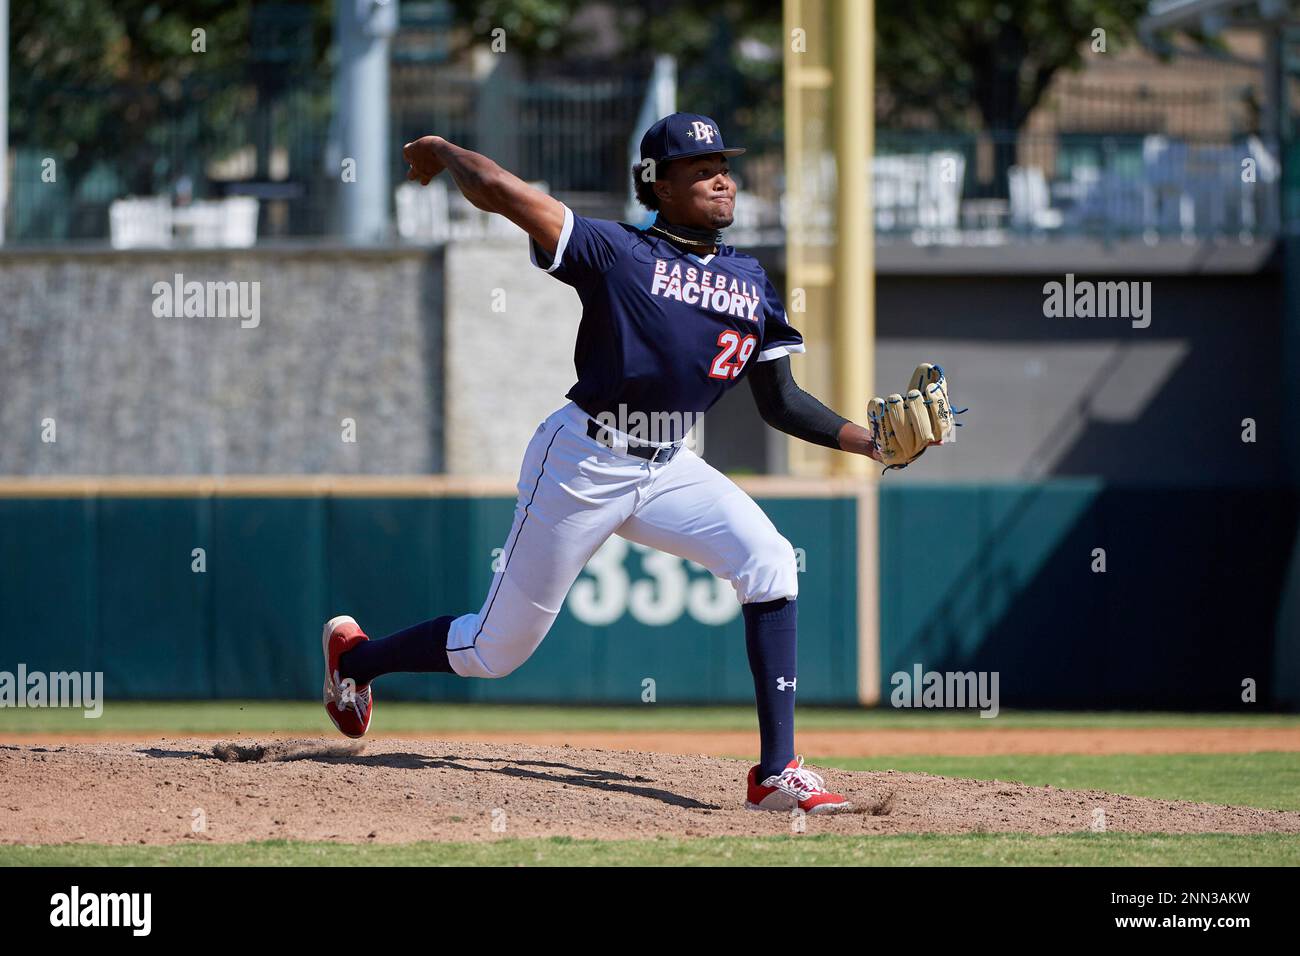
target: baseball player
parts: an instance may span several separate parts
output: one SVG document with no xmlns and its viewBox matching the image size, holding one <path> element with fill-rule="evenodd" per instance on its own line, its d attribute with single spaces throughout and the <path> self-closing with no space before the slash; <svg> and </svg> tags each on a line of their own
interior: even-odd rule
<svg viewBox="0 0 1300 956">
<path fill-rule="evenodd" d="M 638 201 L 658 215 L 648 228 L 582 217 L 481 155 L 431 135 L 405 145 L 408 178 L 425 185 L 445 170 L 475 207 L 507 217 L 530 235 L 532 264 L 577 290 L 583 309 L 574 355 L 577 377 L 564 405 L 540 423 L 523 456 L 513 523 L 485 601 L 477 612 L 435 618 L 373 642 L 350 616 L 334 617 L 323 626 L 324 704 L 335 725 L 350 738 L 365 735 L 374 709 L 374 679 L 391 672 L 447 672 L 470 678 L 503 678 L 524 663 L 544 639 L 579 572 L 611 534 L 696 562 L 732 584 L 742 607 L 748 657 L 755 685 L 761 748 L 760 762 L 749 771 L 746 805 L 749 809 L 822 813 L 850 808 L 795 756 L 797 571 L 793 548 L 751 498 L 686 445 L 686 431 L 729 389 L 747 377 L 759 412 L 770 426 L 819 445 L 881 459 L 873 433 L 832 411 L 802 390 L 792 378 L 789 354 L 805 351 L 801 334 L 790 325 L 779 295 L 756 260 L 723 243 L 720 230 L 732 224 L 736 191 L 727 160 L 745 150 L 725 147 L 718 125 L 705 115 L 677 112 L 655 123 L 644 135 L 633 174 Z M 657 435 L 627 423 L 658 423 Z"/>
</svg>

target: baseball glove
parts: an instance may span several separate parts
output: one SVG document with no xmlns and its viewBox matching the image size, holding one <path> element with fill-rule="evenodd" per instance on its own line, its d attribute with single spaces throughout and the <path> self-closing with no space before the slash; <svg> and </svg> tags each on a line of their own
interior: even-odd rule
<svg viewBox="0 0 1300 956">
<path fill-rule="evenodd" d="M 961 425 L 954 418 L 968 409 L 952 409 L 949 397 L 947 381 L 941 366 L 926 363 L 918 366 L 909 382 L 909 387 L 905 394 L 895 393 L 885 398 L 875 397 L 868 404 L 868 418 L 872 436 L 886 470 L 905 467 L 921 455 L 930 445 L 952 443 L 955 439 L 955 429 Z"/>
</svg>

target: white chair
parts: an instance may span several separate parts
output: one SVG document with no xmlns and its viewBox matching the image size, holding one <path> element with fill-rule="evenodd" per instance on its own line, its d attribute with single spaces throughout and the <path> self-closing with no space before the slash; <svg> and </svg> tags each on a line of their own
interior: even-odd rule
<svg viewBox="0 0 1300 956">
<path fill-rule="evenodd" d="M 256 244 L 259 203 L 255 197 L 236 196 L 218 200 L 201 200 L 172 210 L 173 228 L 182 244 L 198 248 L 249 248 Z"/>
<path fill-rule="evenodd" d="M 1279 161 L 1259 137 L 1252 135 L 1246 139 L 1247 156 L 1255 162 L 1255 177 L 1253 182 L 1241 181 L 1240 186 L 1240 230 L 1243 238 L 1252 238 L 1257 230 L 1273 231 L 1278 228 L 1279 215 L 1276 185 L 1281 173 Z M 1236 167 L 1241 168 L 1240 160 Z"/>
<path fill-rule="evenodd" d="M 415 242 L 443 243 L 450 237 L 450 219 L 446 184 L 441 180 L 434 180 L 427 187 L 408 182 L 401 185 L 396 189 L 395 202 L 398 234 L 402 239 Z"/>
<path fill-rule="evenodd" d="M 1035 231 L 1055 230 L 1061 227 L 1063 220 L 1062 211 L 1052 208 L 1049 188 L 1043 170 L 1037 167 L 1012 166 L 1008 168 L 1009 214 L 1013 227 Z"/>
<path fill-rule="evenodd" d="M 173 226 L 179 244 L 203 248 L 216 248 L 221 246 L 223 212 L 219 201 L 211 200 L 199 200 L 183 206 L 177 207 L 173 210 Z"/>
<path fill-rule="evenodd" d="M 735 203 L 735 217 L 731 228 L 748 235 L 755 236 L 768 229 L 774 228 L 779 223 L 779 211 L 774 201 L 745 190 L 738 190 Z M 737 241 L 732 244 L 741 245 Z"/>
<path fill-rule="evenodd" d="M 960 214 L 966 157 L 956 151 L 936 151 L 929 153 L 874 156 L 871 166 L 876 227 L 882 232 L 907 232 L 917 244 L 960 241 Z"/>
<path fill-rule="evenodd" d="M 256 245 L 259 213 L 259 201 L 255 197 L 245 196 L 232 196 L 222 200 L 222 232 L 220 237 L 221 245 L 227 248 L 247 248 Z"/>
<path fill-rule="evenodd" d="M 872 158 L 873 201 L 877 228 L 884 232 L 913 228 L 918 224 L 923 176 L 916 157 L 907 155 L 887 155 Z"/>
<path fill-rule="evenodd" d="M 1192 189 L 1193 176 L 1189 170 L 1189 154 L 1187 144 L 1170 140 L 1161 134 L 1144 136 L 1142 148 L 1143 172 L 1141 187 L 1142 197 L 1142 226 L 1149 242 L 1163 233 L 1179 232 L 1186 238 L 1195 234 L 1198 205 Z"/>
<path fill-rule="evenodd" d="M 172 246 L 172 211 L 169 196 L 133 197 L 112 201 L 109 208 L 110 230 L 110 243 L 114 249 L 141 248 L 164 248 Z"/>
<path fill-rule="evenodd" d="M 738 189 L 735 198 L 733 222 L 729 228 L 729 242 L 737 246 L 754 245 L 758 234 L 760 210 L 757 205 L 762 201 L 757 197 Z"/>
<path fill-rule="evenodd" d="M 963 155 L 954 151 L 936 151 L 928 154 L 917 165 L 917 169 L 922 175 L 919 185 L 918 224 L 922 229 L 931 230 L 935 238 L 941 241 L 955 241 L 959 227 L 961 198 L 963 188 L 965 159 Z"/>
</svg>

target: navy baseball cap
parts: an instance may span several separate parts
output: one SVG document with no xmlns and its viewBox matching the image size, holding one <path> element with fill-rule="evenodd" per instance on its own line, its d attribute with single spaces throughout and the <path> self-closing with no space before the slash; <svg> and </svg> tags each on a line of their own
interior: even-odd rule
<svg viewBox="0 0 1300 956">
<path fill-rule="evenodd" d="M 719 153 L 725 156 L 738 155 L 746 151 L 742 148 L 726 148 L 718 126 L 711 118 L 698 114 L 679 112 L 660 119 L 648 129 L 641 140 L 640 151 L 642 160 L 652 160 L 657 164 L 677 159 Z"/>
</svg>

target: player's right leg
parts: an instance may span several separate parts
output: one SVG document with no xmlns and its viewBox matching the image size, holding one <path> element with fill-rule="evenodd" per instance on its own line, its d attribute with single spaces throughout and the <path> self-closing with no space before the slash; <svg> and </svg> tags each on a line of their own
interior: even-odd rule
<svg viewBox="0 0 1300 956">
<path fill-rule="evenodd" d="M 586 436 L 586 415 L 571 404 L 551 415 L 532 437 L 521 467 L 514 520 L 486 599 L 478 613 L 436 618 L 398 632 L 382 640 L 369 641 L 359 629 L 340 628 L 335 638 L 325 637 L 327 711 L 344 733 L 359 737 L 368 723 L 374 694 L 366 693 L 364 719 L 356 713 L 356 697 L 331 703 L 331 682 L 336 697 L 347 697 L 349 688 L 367 691 L 374 678 L 390 672 L 450 672 L 467 677 L 493 678 L 508 675 L 530 656 L 545 637 L 577 575 L 596 550 L 632 514 L 636 489 L 646 478 L 645 463 L 613 452 Z"/>
</svg>

